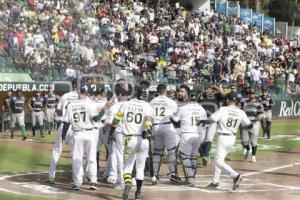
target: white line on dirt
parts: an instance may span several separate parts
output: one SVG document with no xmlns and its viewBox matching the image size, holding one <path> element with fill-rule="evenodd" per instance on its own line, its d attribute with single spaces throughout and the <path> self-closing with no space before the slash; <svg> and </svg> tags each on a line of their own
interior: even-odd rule
<svg viewBox="0 0 300 200">
<path fill-rule="evenodd" d="M 248 173 L 241 175 L 244 177 L 246 177 L 255 175 L 263 173 L 276 171 L 282 169 L 292 167 L 299 165 L 300 165 L 300 161 L 299 163 L 295 163 L 287 165 L 285 165 L 277 167 L 266 169 L 255 172 Z"/>
</svg>

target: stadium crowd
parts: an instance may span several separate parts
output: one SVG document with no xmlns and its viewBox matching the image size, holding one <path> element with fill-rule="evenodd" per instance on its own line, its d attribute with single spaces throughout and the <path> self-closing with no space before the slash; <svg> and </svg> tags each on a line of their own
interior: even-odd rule
<svg viewBox="0 0 300 200">
<path fill-rule="evenodd" d="M 178 4 L 171 5 L 167 3 L 160 5 L 147 4 L 139 1 L 127 0 L 98 1 L 82 0 L 72 1 L 20 0 L 10 1 L 0 1 L 0 52 L 1 62 L 8 66 L 16 66 L 24 68 L 24 71 L 31 71 L 33 78 L 41 77 L 34 74 L 40 72 L 44 81 L 58 80 L 57 73 L 62 70 L 66 75 L 61 77 L 73 77 L 79 73 L 102 73 L 111 77 L 115 70 L 113 66 L 117 66 L 123 75 L 138 77 L 156 82 L 173 83 L 194 83 L 198 84 L 223 82 L 228 85 L 249 83 L 256 91 L 265 85 L 277 93 L 300 94 L 300 66 L 299 62 L 300 50 L 294 44 L 283 38 L 270 37 L 267 30 L 261 35 L 257 26 L 249 24 L 235 17 L 220 15 L 212 11 L 198 12 L 191 12 L 185 9 Z"/>
</svg>

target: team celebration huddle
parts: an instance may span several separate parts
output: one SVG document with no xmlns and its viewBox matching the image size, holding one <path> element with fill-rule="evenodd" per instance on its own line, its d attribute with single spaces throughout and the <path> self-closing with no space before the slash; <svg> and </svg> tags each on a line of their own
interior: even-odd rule
<svg viewBox="0 0 300 200">
<path fill-rule="evenodd" d="M 273 101 L 267 90 L 263 87 L 261 96 L 257 96 L 248 84 L 238 88 L 233 84 L 227 88 L 217 85 L 204 86 L 201 92 L 196 93 L 187 85 L 178 85 L 175 90 L 170 91 L 167 85 L 159 83 L 153 92 L 149 82 L 143 81 L 137 84 L 132 84 L 121 77 L 113 86 L 108 88 L 103 86 L 93 88 L 88 84 L 77 84 L 77 79 L 72 82 L 73 90 L 63 95 L 58 102 L 56 110 L 61 121 L 57 131 L 57 136 L 52 153 L 48 179 L 49 183 L 55 183 L 56 166 L 63 149 L 63 144 L 68 143 L 72 157 L 72 190 L 80 190 L 82 184 L 88 182 L 90 190 L 96 190 L 100 188 L 97 175 L 101 173 L 99 163 L 101 145 L 104 145 L 107 153 L 105 169 L 101 175 L 105 182 L 112 184 L 114 188 L 123 190 L 122 199 L 127 200 L 131 189 L 135 186 L 135 200 L 142 199 L 142 188 L 146 170 L 150 171 L 150 178 L 153 185 L 160 184 L 160 170 L 164 153 L 166 153 L 168 169 L 167 175 L 171 184 L 185 185 L 194 188 L 197 171 L 197 161 L 201 162 L 203 166 L 214 166 L 213 180 L 207 184 L 206 189 L 216 189 L 219 185 L 222 171 L 231 177 L 233 182 L 232 190 L 236 190 L 243 178 L 241 174 L 225 162 L 225 158 L 229 154 L 236 142 L 236 137 L 240 134 L 242 144 L 244 151 L 240 153 L 246 161 L 251 153 L 251 161 L 256 163 L 257 144 L 260 122 L 266 138 L 270 138 L 271 121 Z M 215 138 L 216 144 L 214 163 L 210 154 Z"/>
</svg>

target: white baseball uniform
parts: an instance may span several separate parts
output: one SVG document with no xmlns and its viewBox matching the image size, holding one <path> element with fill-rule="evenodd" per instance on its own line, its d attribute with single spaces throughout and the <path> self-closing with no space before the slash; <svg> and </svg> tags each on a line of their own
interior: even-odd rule
<svg viewBox="0 0 300 200">
<path fill-rule="evenodd" d="M 120 122 L 114 133 L 114 141 L 112 141 L 111 164 L 110 172 L 109 172 L 108 176 L 109 182 L 122 184 L 123 182 L 123 167 L 124 169 L 123 158 L 124 146 L 122 128 L 122 122 Z M 106 123 L 107 124 L 112 124 L 114 117 L 126 101 L 120 101 L 115 103 L 114 103 L 110 108 L 107 114 Z"/>
<path fill-rule="evenodd" d="M 57 135 L 56 138 L 52 152 L 52 156 L 49 169 L 49 178 L 50 178 L 54 179 L 55 177 L 57 163 L 60 156 L 61 155 L 63 146 L 62 141 L 62 131 L 63 125 L 61 122 L 61 124 L 57 131 Z M 63 115 L 61 116 L 64 116 L 67 107 L 70 103 L 71 102 L 75 100 L 78 100 L 78 94 L 76 91 L 72 91 L 63 95 L 60 100 L 58 104 L 57 109 L 62 112 Z M 72 141 L 70 131 L 70 127 L 69 130 L 67 134 L 67 136 L 69 140 L 70 145 L 69 146 L 71 147 L 70 150 L 72 154 Z"/>
<path fill-rule="evenodd" d="M 111 148 L 111 144 L 108 144 L 108 130 L 105 130 L 104 128 L 105 122 L 108 112 L 108 110 L 106 110 L 105 113 L 100 121 L 96 123 L 96 127 L 98 130 L 95 135 L 97 141 L 97 146 L 96 150 L 98 151 L 102 144 L 105 146 L 108 151 L 108 157 L 106 162 L 106 166 L 104 172 L 104 176 L 108 177 L 111 166 L 111 154 L 112 150 Z M 98 110 L 102 109 L 105 105 L 107 101 L 106 99 L 95 99 L 94 102 Z"/>
<path fill-rule="evenodd" d="M 251 122 L 244 111 L 240 109 L 235 106 L 225 106 L 227 107 L 222 107 L 209 117 L 214 121 L 217 122 L 218 141 L 216 149 L 215 160 L 215 170 L 214 174 L 213 183 L 217 184 L 220 181 L 221 171 L 224 170 L 233 178 L 237 177 L 238 173 L 234 170 L 227 164 L 224 162 L 225 158 L 232 148 L 235 143 L 236 137 L 236 133 L 241 123 L 243 127 L 251 124 Z"/>
<path fill-rule="evenodd" d="M 88 167 L 86 176 L 89 178 L 91 183 L 97 183 L 97 171 L 96 154 L 97 140 L 94 133 L 99 131 L 95 127 L 95 123 L 92 118 L 98 115 L 97 108 L 96 106 L 93 106 L 93 101 L 88 98 L 71 102 L 67 108 L 66 112 L 63 118 L 63 122 L 71 124 L 71 129 L 73 136 L 73 148 L 72 161 L 73 183 L 74 186 L 80 187 L 82 183 L 82 179 L 84 174 L 82 164 L 83 155 L 85 150 L 87 155 L 87 165 Z"/>
<path fill-rule="evenodd" d="M 207 119 L 207 115 L 206 112 L 202 106 L 195 102 L 191 102 L 179 108 L 179 110 L 174 117 L 174 121 L 180 121 L 180 128 L 181 138 L 179 146 L 179 151 L 180 157 L 184 167 L 185 175 L 186 179 L 189 184 L 193 184 L 195 180 L 196 168 L 197 155 L 199 147 L 200 147 L 201 139 L 204 139 L 198 131 L 197 122 L 201 120 Z"/>
<path fill-rule="evenodd" d="M 149 117 L 153 118 L 154 113 L 152 108 L 149 103 L 142 100 L 132 99 L 129 101 L 124 103 L 118 112 L 123 113 L 122 126 L 124 150 L 124 179 L 125 183 L 127 182 L 131 182 L 131 174 L 136 161 L 136 180 L 144 180 L 144 174 L 145 162 L 148 155 L 149 143 L 147 139 L 143 139 L 142 134 L 143 130 L 145 130 L 145 118 Z"/>
<path fill-rule="evenodd" d="M 163 155 L 164 149 L 167 148 L 168 155 L 169 171 L 170 175 L 175 175 L 176 170 L 175 169 L 175 161 L 176 157 L 175 153 L 177 144 L 176 140 L 177 140 L 175 133 L 174 127 L 169 118 L 174 115 L 177 111 L 178 107 L 176 102 L 170 98 L 166 96 L 160 95 L 152 100 L 150 103 L 154 111 L 153 130 L 154 142 L 153 165 L 154 174 L 157 175 L 159 168 L 159 163 Z"/>
</svg>

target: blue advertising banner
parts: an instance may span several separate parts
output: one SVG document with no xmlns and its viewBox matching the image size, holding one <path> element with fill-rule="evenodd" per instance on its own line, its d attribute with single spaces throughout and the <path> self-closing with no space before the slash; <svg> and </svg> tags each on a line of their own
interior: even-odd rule
<svg viewBox="0 0 300 200">
<path fill-rule="evenodd" d="M 240 16 L 239 10 L 240 11 L 239 7 L 228 7 L 228 15 L 230 15 L 236 17 Z"/>
<path fill-rule="evenodd" d="M 242 20 L 247 22 L 250 23 L 252 22 L 252 9 L 242 9 L 241 7 L 240 12 L 240 17 Z"/>
<path fill-rule="evenodd" d="M 228 13 L 228 1 L 226 0 L 216 0 L 215 3 L 215 8 L 216 12 L 222 14 L 227 15 Z"/>
<path fill-rule="evenodd" d="M 268 31 L 271 36 L 275 36 L 275 27 L 276 29 L 275 24 L 275 18 L 266 16 L 264 18 L 264 26 L 263 24 L 264 30 L 268 30 Z"/>
<path fill-rule="evenodd" d="M 252 13 L 252 24 L 257 25 L 259 27 L 261 32 L 263 31 L 264 27 L 263 28 L 264 22 L 263 24 L 264 19 L 264 15 L 260 13 Z"/>
</svg>

